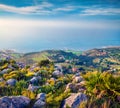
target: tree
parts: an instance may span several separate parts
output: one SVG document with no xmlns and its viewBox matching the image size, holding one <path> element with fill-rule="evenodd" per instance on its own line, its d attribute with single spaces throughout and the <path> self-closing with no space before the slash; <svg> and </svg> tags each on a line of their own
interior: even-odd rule
<svg viewBox="0 0 120 108">
<path fill-rule="evenodd" d="M 47 66 L 51 63 L 50 62 L 47 58 L 46 60 L 41 60 L 38 64 L 40 67 Z"/>
</svg>

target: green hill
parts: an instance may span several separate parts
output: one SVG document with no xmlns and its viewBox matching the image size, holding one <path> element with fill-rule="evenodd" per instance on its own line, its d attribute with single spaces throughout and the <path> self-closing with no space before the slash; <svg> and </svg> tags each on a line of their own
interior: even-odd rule
<svg viewBox="0 0 120 108">
<path fill-rule="evenodd" d="M 72 53 L 73 52 L 68 52 L 61 50 L 44 50 L 46 51 L 36 52 L 28 53 L 24 54 L 20 59 L 17 60 L 22 61 L 28 64 L 29 64 L 33 63 L 38 62 L 44 59 L 48 59 L 55 62 L 65 62 L 65 60 L 72 60 L 70 59 L 75 58 L 78 56 Z"/>
<path fill-rule="evenodd" d="M 30 64 L 37 63 L 42 60 L 47 59 L 56 63 L 60 63 L 65 64 L 67 63 L 68 65 L 70 64 L 74 64 L 76 66 L 81 67 L 79 66 L 90 67 L 95 67 L 93 68 L 103 67 L 105 69 L 111 68 L 112 69 L 120 69 L 120 47 L 108 47 L 106 48 L 92 49 L 87 51 L 81 52 L 82 51 L 68 50 L 46 50 L 38 52 L 32 52 L 23 54 L 21 53 L 16 53 L 15 51 L 9 50 L 4 50 L 0 51 L 0 58 L 1 58 L 9 56 L 18 61 L 23 62 L 26 64 Z"/>
</svg>

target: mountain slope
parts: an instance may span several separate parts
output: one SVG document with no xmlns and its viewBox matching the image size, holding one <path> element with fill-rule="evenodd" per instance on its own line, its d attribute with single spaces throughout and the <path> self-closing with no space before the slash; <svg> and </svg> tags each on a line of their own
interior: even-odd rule
<svg viewBox="0 0 120 108">
<path fill-rule="evenodd" d="M 12 50 L 0 50 L 0 59 L 5 59 L 3 58 L 9 57 L 14 59 L 18 59 L 22 57 L 24 55 L 21 53 L 19 53 Z"/>
<path fill-rule="evenodd" d="M 90 66 L 95 67 L 105 67 L 112 66 L 113 68 L 116 67 L 120 67 L 117 65 L 120 65 L 120 47 L 110 47 L 106 48 L 92 49 L 91 50 L 85 51 L 84 52 L 78 51 L 66 50 L 68 51 L 58 50 L 46 50 L 38 52 L 32 52 L 23 54 L 19 53 L 14 52 L 16 51 L 8 50 L 4 50 L 0 51 L 0 58 L 8 57 L 9 56 L 18 61 L 23 62 L 27 64 L 30 64 L 37 63 L 42 60 L 44 59 L 48 59 L 56 63 L 65 63 L 67 61 L 69 63 L 74 63 L 76 65 L 80 65 L 90 67 Z"/>
<path fill-rule="evenodd" d="M 55 62 L 64 62 L 66 59 L 69 60 L 73 58 L 77 58 L 77 55 L 73 54 L 72 52 L 68 52 L 61 50 L 44 50 L 46 51 L 37 52 L 27 53 L 23 55 L 24 56 L 20 58 L 19 61 L 24 61 L 24 62 L 29 64 L 33 63 L 38 62 L 41 60 L 46 59 L 48 59 Z"/>
</svg>

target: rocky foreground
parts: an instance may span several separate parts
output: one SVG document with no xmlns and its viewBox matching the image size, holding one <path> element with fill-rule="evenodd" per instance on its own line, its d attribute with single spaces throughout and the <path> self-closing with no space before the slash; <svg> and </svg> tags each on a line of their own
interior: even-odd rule
<svg viewBox="0 0 120 108">
<path fill-rule="evenodd" d="M 54 63 L 50 58 L 37 62 L 29 65 L 21 62 L 19 62 L 10 57 L 5 57 L 0 59 L 0 108 L 120 108 L 120 69 L 119 52 L 116 48 L 114 51 L 110 49 L 105 50 L 94 50 L 84 53 L 84 55 L 77 57 L 70 53 L 69 54 L 69 58 L 63 51 L 59 55 L 58 51 L 53 54 L 49 57 L 56 60 Z M 28 55 L 27 56 L 27 60 L 30 62 Z M 58 61 L 55 58 L 59 56 Z M 75 59 L 70 58 L 75 56 Z M 33 57 L 36 61 L 35 55 Z M 105 52 L 108 50 L 109 52 Z"/>
<path fill-rule="evenodd" d="M 46 105 L 46 99 L 45 94 L 42 93 L 37 95 L 39 95 L 39 99 L 37 96 L 37 99 L 35 103 L 34 103 L 32 107 L 30 102 L 32 101 L 28 98 L 23 96 L 13 96 L 7 97 L 7 96 L 0 98 L 0 108 L 44 108 L 48 107 Z M 63 104 L 59 107 L 64 108 L 66 108 L 68 106 L 71 108 L 75 108 L 79 107 L 79 106 L 82 101 L 86 101 L 87 99 L 86 95 L 81 93 L 76 93 L 78 94 L 73 93 L 75 94 L 72 94 L 61 103 Z"/>
</svg>

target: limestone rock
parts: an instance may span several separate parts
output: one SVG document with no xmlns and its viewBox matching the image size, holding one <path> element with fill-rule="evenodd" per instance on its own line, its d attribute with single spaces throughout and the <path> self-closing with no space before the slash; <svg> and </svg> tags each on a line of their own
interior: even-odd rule
<svg viewBox="0 0 120 108">
<path fill-rule="evenodd" d="M 70 96 L 66 99 L 64 100 L 62 105 L 61 108 L 66 108 L 68 106 L 71 108 L 78 108 L 80 104 L 82 101 L 86 101 L 87 99 L 86 95 L 82 93 L 72 93 L 71 96 Z"/>
<path fill-rule="evenodd" d="M 0 108 L 27 108 L 28 107 L 30 103 L 30 99 L 26 97 L 22 96 L 15 96 L 7 97 L 8 96 L 0 98 Z"/>
<path fill-rule="evenodd" d="M 5 83 L 11 86 L 15 86 L 15 85 L 17 81 L 16 79 L 8 79 L 10 80 L 6 80 L 8 81 Z"/>
<path fill-rule="evenodd" d="M 35 86 L 31 84 L 29 84 L 28 89 L 28 90 L 33 91 L 37 90 L 38 88 L 39 90 L 39 86 Z"/>
<path fill-rule="evenodd" d="M 46 108 L 46 102 L 41 100 L 40 98 L 39 100 L 37 100 L 33 106 L 33 108 Z"/>
<path fill-rule="evenodd" d="M 52 75 L 56 77 L 59 77 L 63 75 L 63 73 L 61 71 L 57 70 L 55 71 L 54 71 Z"/>
<path fill-rule="evenodd" d="M 82 76 L 78 76 L 74 78 L 74 79 L 76 83 L 81 83 L 79 82 L 83 81 L 83 77 Z"/>
<path fill-rule="evenodd" d="M 39 99 L 43 101 L 47 100 L 46 99 L 46 94 L 45 93 L 41 93 L 37 95 L 37 99 Z"/>
<path fill-rule="evenodd" d="M 33 84 L 38 84 L 38 83 L 41 78 L 40 76 L 35 76 L 37 77 L 32 77 L 34 78 L 30 79 L 30 83 Z"/>
</svg>

